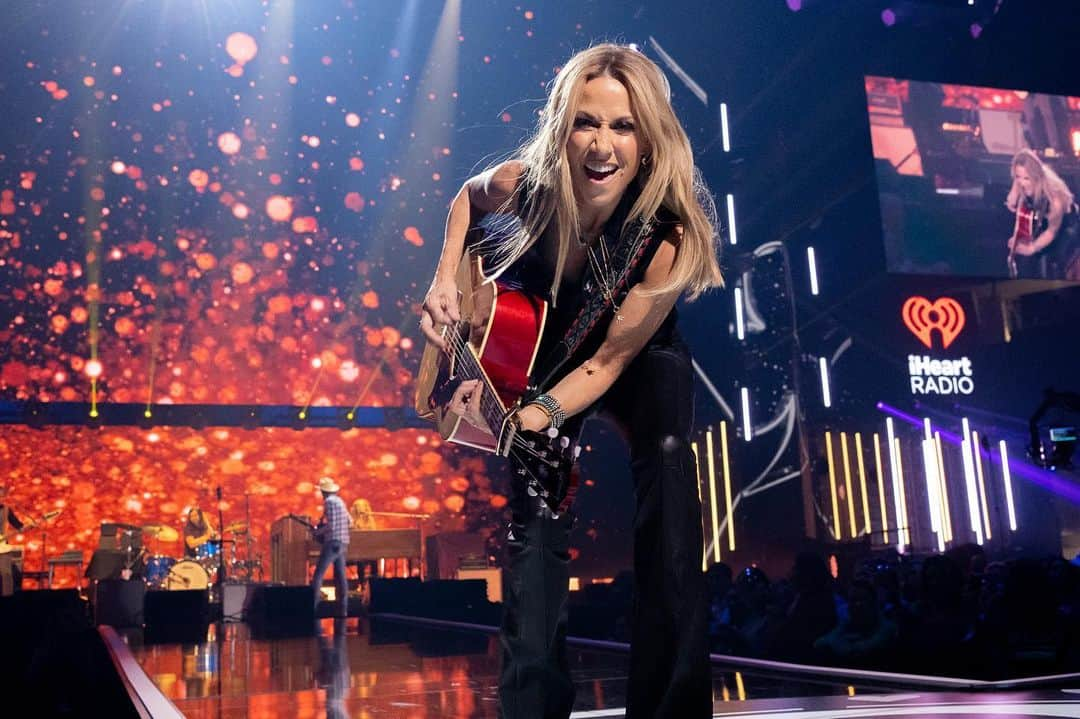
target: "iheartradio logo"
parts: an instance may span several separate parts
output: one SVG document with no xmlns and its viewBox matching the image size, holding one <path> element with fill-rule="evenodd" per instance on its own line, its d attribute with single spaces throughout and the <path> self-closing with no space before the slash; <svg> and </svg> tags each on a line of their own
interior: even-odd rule
<svg viewBox="0 0 1080 719">
<path fill-rule="evenodd" d="M 902 308 L 902 319 L 907 328 L 928 348 L 932 348 L 932 334 L 934 330 L 940 331 L 943 348 L 948 348 L 963 329 L 966 319 L 962 306 L 955 299 L 943 297 L 933 301 L 921 296 L 912 296 L 906 300 Z"/>
</svg>

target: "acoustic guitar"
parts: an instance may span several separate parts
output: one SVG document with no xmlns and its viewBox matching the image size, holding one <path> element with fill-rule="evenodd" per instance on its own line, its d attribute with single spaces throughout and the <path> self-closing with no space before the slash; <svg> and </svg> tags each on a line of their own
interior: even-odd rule
<svg viewBox="0 0 1080 719">
<path fill-rule="evenodd" d="M 581 449 L 568 438 L 550 429 L 547 433 L 518 432 L 508 417 L 534 395 L 528 381 L 536 360 L 548 310 L 547 301 L 507 282 L 486 278 L 482 257 L 468 250 L 458 267 L 457 280 L 461 321 L 436 327 L 446 343 L 446 351 L 429 342 L 425 348 L 417 379 L 416 410 L 420 416 L 432 420 L 445 440 L 514 459 L 518 479 L 526 481 L 528 494 L 540 497 L 555 515 L 568 510 L 576 492 L 578 481 L 574 463 Z M 461 381 L 479 379 L 479 408 L 485 426 L 477 428 L 446 408 Z"/>
</svg>

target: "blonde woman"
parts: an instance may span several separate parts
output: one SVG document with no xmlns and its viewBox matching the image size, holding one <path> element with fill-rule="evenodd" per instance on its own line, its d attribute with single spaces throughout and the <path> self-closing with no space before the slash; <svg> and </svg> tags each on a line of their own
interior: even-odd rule
<svg viewBox="0 0 1080 719">
<path fill-rule="evenodd" d="M 1014 156 L 1011 167 L 1012 185 L 1005 205 L 1019 217 L 1008 243 L 1010 270 L 1014 277 L 1040 279 L 1064 279 L 1073 244 L 1062 228 L 1066 216 L 1074 213 L 1074 197 L 1065 182 L 1030 149 L 1022 149 Z"/>
<path fill-rule="evenodd" d="M 700 568 L 702 537 L 694 461 L 689 444 L 693 407 L 693 379 L 689 351 L 677 331 L 675 304 L 682 294 L 691 299 L 722 282 L 716 254 L 713 206 L 695 168 L 688 139 L 671 108 L 667 81 L 657 66 L 634 48 L 602 43 L 572 56 L 553 81 L 534 135 L 509 160 L 467 181 L 451 204 L 441 257 L 422 309 L 420 327 L 430 342 L 444 346 L 435 326 L 459 319 L 455 273 L 466 246 L 466 233 L 488 214 L 503 218 L 502 230 L 479 246 L 496 274 L 517 281 L 552 303 L 532 379 L 540 394 L 509 419 L 525 432 L 541 432 L 555 426 L 564 434 L 577 435 L 586 417 L 603 411 L 622 429 L 628 441 L 637 506 L 634 530 L 635 609 L 626 717 L 711 717 L 710 676 L 706 645 L 706 588 Z M 500 701 L 504 717 L 568 717 L 575 693 L 569 676 L 565 641 L 572 511 L 556 516 L 517 482 L 512 486 L 510 527 L 507 536 L 510 580 L 504 594 Z M 462 382 L 449 402 L 449 409 L 482 428 L 476 382 Z M 605 299 L 601 318 L 583 333 L 579 315 L 598 294 Z"/>
</svg>

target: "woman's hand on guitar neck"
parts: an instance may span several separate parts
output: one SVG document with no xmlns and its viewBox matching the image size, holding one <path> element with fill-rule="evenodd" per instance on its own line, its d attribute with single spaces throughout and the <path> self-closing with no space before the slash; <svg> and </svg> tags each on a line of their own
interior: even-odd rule
<svg viewBox="0 0 1080 719">
<path fill-rule="evenodd" d="M 480 379 L 464 380 L 457 388 L 447 406 L 448 411 L 462 417 L 470 424 L 489 433 L 491 429 L 480 411 L 480 401 L 482 390 Z"/>
<path fill-rule="evenodd" d="M 460 320 L 458 301 L 458 289 L 456 283 L 453 279 L 441 279 L 437 277 L 426 294 L 421 311 L 420 328 L 426 339 L 433 344 L 445 350 L 445 341 L 436 327 L 446 325 Z"/>
</svg>

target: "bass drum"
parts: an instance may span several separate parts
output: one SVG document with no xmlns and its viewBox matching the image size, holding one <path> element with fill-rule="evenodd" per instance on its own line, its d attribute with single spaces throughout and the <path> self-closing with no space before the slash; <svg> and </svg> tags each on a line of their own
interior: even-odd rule
<svg viewBox="0 0 1080 719">
<path fill-rule="evenodd" d="M 196 560 L 186 559 L 176 563 L 169 572 L 164 583 L 164 588 L 170 590 L 196 590 L 207 589 L 209 582 L 209 574 Z"/>
</svg>

